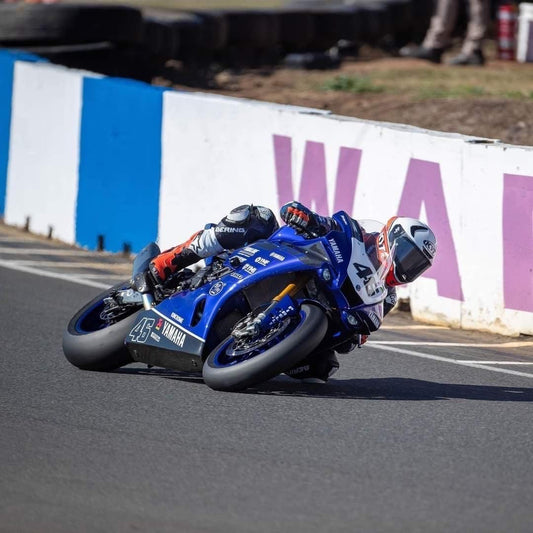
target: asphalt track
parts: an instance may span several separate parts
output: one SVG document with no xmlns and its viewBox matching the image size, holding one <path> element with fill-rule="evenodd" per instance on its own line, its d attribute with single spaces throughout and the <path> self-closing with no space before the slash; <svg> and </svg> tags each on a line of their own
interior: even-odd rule
<svg viewBox="0 0 533 533">
<path fill-rule="evenodd" d="M 5 532 L 290 532 L 533 532 L 533 339 L 526 337 L 516 339 L 416 325 L 404 313 L 396 313 L 366 347 L 341 357 L 341 369 L 327 385 L 304 385 L 283 376 L 244 393 L 222 393 L 209 390 L 199 377 L 134 365 L 112 373 L 86 373 L 70 366 L 61 353 L 61 335 L 69 317 L 102 286 L 127 276 L 126 260 L 104 254 L 91 254 L 33 238 L 0 226 L 0 320 L 2 336 L 0 348 L 0 531 Z M 72 274 L 87 285 L 72 282 Z"/>
</svg>

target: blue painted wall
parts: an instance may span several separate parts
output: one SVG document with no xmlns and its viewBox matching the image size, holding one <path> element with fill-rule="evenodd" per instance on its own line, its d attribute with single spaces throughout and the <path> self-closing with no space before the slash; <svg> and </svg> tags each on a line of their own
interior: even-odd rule
<svg viewBox="0 0 533 533">
<path fill-rule="evenodd" d="M 12 98 L 14 64 L 16 60 L 33 62 L 42 61 L 47 61 L 27 53 L 4 50 L 0 50 L 0 216 L 4 214 L 5 210 L 5 204 L 9 150 Z"/>
<path fill-rule="evenodd" d="M 99 235 L 103 236 L 105 250 L 119 252 L 126 242 L 134 252 L 138 251 L 148 242 L 157 238 L 158 225 L 161 158 L 162 97 L 164 90 L 131 80 L 108 78 L 101 79 L 85 78 L 83 89 L 83 103 L 81 125 L 79 184 L 76 218 L 76 242 L 91 249 L 96 247 Z"/>
</svg>

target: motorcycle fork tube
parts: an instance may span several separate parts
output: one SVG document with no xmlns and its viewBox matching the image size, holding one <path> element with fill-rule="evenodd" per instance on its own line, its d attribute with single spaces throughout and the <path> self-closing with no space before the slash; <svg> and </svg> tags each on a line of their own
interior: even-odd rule
<svg viewBox="0 0 533 533">
<path fill-rule="evenodd" d="M 148 310 L 152 308 L 154 304 L 154 299 L 152 295 L 148 293 L 143 293 L 142 296 L 143 306 L 145 310 Z"/>
<path fill-rule="evenodd" d="M 299 290 L 303 288 L 307 282 L 307 277 L 303 277 L 294 283 L 288 284 L 279 294 L 274 297 L 268 307 L 256 316 L 251 326 L 253 334 L 257 334 L 261 329 L 261 325 L 262 321 L 266 319 L 270 311 L 286 296 L 290 296 L 291 298 L 297 294 Z"/>
<path fill-rule="evenodd" d="M 309 278 L 306 277 L 302 277 L 294 283 L 291 283 L 284 288 L 279 294 L 272 299 L 273 303 L 278 302 L 284 297 L 288 295 L 292 297 L 296 295 L 306 284 Z"/>
</svg>

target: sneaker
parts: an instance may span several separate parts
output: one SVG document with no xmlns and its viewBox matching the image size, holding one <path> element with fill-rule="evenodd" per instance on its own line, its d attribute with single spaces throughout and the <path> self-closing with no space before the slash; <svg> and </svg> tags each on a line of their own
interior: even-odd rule
<svg viewBox="0 0 533 533">
<path fill-rule="evenodd" d="M 324 352 L 312 353 L 294 367 L 284 372 L 290 377 L 301 380 L 307 383 L 325 383 L 339 368 L 339 362 L 333 350 L 322 351 Z"/>
<path fill-rule="evenodd" d="M 481 66 L 485 64 L 485 59 L 482 50 L 476 50 L 469 54 L 461 53 L 456 56 L 449 61 L 449 65 L 464 66 Z"/>
<path fill-rule="evenodd" d="M 427 60 L 434 63 L 440 63 L 443 52 L 443 49 L 439 48 L 428 48 L 421 46 L 405 46 L 399 50 L 399 56 L 409 58 L 422 59 Z"/>
</svg>

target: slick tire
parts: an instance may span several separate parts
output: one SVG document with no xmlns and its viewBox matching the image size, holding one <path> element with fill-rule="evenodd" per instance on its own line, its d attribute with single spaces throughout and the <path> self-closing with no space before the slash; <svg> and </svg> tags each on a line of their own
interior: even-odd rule
<svg viewBox="0 0 533 533">
<path fill-rule="evenodd" d="M 280 30 L 279 19 L 275 12 L 271 12 L 267 10 L 246 10 L 233 9 L 222 11 L 227 23 L 227 44 L 230 46 L 242 46 L 254 48 L 270 48 L 279 44 Z"/>
<path fill-rule="evenodd" d="M 71 364 L 83 370 L 102 371 L 110 371 L 133 362 L 131 357 L 124 343 L 125 338 L 131 329 L 138 315 L 142 308 L 118 322 L 102 329 L 97 329 L 100 309 L 103 308 L 103 299 L 109 295 L 112 290 L 125 285 L 124 282 L 102 292 L 78 311 L 69 322 L 63 336 L 63 351 L 66 358 Z"/>
<path fill-rule="evenodd" d="M 12 4 L 0 4 L 0 43 L 42 43 L 69 44 L 107 41 L 117 43 L 139 43 L 142 37 L 142 16 L 140 11 L 132 7 L 120 6 L 61 4 L 36 4 L 14 3 Z"/>
<path fill-rule="evenodd" d="M 308 304 L 302 304 L 300 314 L 300 320 L 291 333 L 276 344 L 262 353 L 244 361 L 228 366 L 217 365 L 217 359 L 221 353 L 229 347 L 234 340 L 231 336 L 227 338 L 212 351 L 206 360 L 202 370 L 204 382 L 212 389 L 223 391 L 238 391 L 270 379 L 296 364 L 316 348 L 323 338 L 327 329 L 327 319 L 324 313 L 319 307 Z"/>
<path fill-rule="evenodd" d="M 274 12 L 278 15 L 280 30 L 280 43 L 282 50 L 286 53 L 306 51 L 313 40 L 316 31 L 315 26 L 315 19 L 311 13 L 300 9 L 281 9 Z"/>
</svg>

